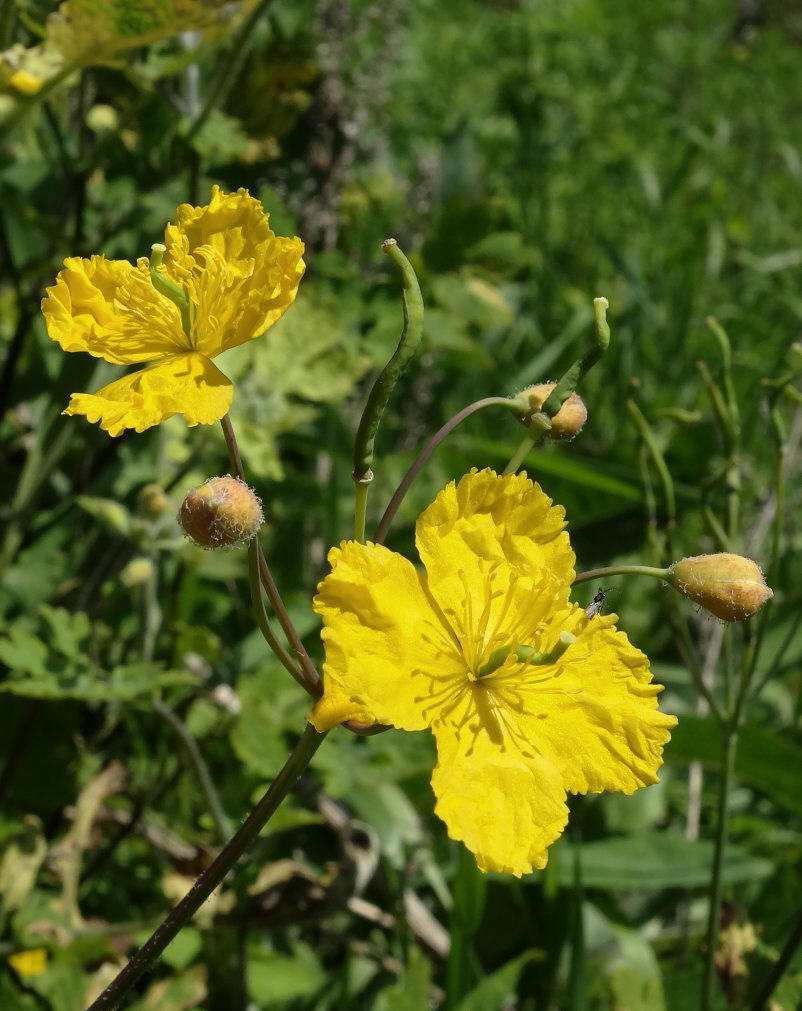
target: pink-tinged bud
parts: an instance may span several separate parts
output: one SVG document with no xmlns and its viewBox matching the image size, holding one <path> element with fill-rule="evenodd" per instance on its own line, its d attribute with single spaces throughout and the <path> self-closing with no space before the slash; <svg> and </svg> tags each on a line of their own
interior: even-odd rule
<svg viewBox="0 0 802 1011">
<path fill-rule="evenodd" d="M 211 478 L 187 494 L 179 510 L 178 519 L 184 531 L 194 543 L 203 548 L 212 549 L 234 546 L 249 540 L 255 536 L 263 522 L 263 515 L 260 501 L 251 489 L 240 479 L 228 476 Z"/>
<path fill-rule="evenodd" d="M 717 553 L 686 558 L 673 564 L 669 570 L 669 578 L 674 588 L 687 597 L 701 605 L 717 617 L 726 621 L 739 621 L 752 617 L 773 595 L 773 591 L 767 586 L 760 568 L 753 560 L 732 553 Z"/>
<path fill-rule="evenodd" d="M 573 392 L 563 404 L 555 416 L 551 418 L 551 429 L 545 433 L 548 438 L 561 441 L 571 439 L 580 432 L 588 417 L 586 406 L 577 393 Z M 551 382 L 538 384 L 527 388 L 518 395 L 518 399 L 524 402 L 532 414 L 538 412 L 554 388 L 556 384 Z"/>
</svg>

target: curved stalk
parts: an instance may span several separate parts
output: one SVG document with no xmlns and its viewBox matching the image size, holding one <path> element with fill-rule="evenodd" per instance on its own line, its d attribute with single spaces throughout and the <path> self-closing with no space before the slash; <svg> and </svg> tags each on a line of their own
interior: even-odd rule
<svg viewBox="0 0 802 1011">
<path fill-rule="evenodd" d="M 268 598 L 279 623 L 302 669 L 302 679 L 296 678 L 305 690 L 316 699 L 322 694 L 322 686 L 320 676 L 305 649 L 290 618 L 271 573 L 261 546 L 256 542 L 256 551 L 259 576 Z M 221 420 L 221 425 L 227 445 L 232 466 L 238 479 L 244 480 L 244 473 L 236 439 L 228 413 Z M 276 654 L 281 661 L 281 656 Z"/>
<path fill-rule="evenodd" d="M 592 569 L 575 575 L 574 584 L 581 583 L 613 575 L 643 575 L 668 581 L 670 569 L 639 565 L 619 565 Z"/>
<path fill-rule="evenodd" d="M 523 418 L 528 411 L 520 402 L 504 397 L 487 397 L 479 400 L 465 407 L 446 422 L 429 440 L 419 452 L 411 464 L 391 499 L 380 521 L 373 538 L 374 543 L 383 543 L 388 529 L 414 479 L 434 451 L 455 428 L 471 415 L 488 406 L 502 406 L 516 414 L 519 418 Z"/>
<path fill-rule="evenodd" d="M 209 770 L 197 744 L 184 723 L 176 713 L 157 698 L 153 703 L 153 710 L 172 727 L 182 742 L 192 762 L 218 836 L 221 842 L 228 837 L 231 827 Z"/>
<path fill-rule="evenodd" d="M 246 820 L 206 870 L 200 875 L 184 898 L 172 909 L 146 942 L 132 957 L 119 974 L 90 1006 L 88 1011 L 110 1011 L 119 1005 L 123 998 L 161 954 L 170 942 L 224 879 L 237 861 L 258 835 L 308 764 L 325 737 L 308 724 L 298 743 L 274 781 Z"/>
<path fill-rule="evenodd" d="M 249 582 L 254 614 L 262 634 L 271 650 L 277 658 L 291 675 L 302 687 L 306 688 L 303 673 L 293 661 L 273 632 L 264 606 L 261 594 L 262 590 L 259 569 L 259 546 L 255 539 L 249 544 Z"/>
</svg>

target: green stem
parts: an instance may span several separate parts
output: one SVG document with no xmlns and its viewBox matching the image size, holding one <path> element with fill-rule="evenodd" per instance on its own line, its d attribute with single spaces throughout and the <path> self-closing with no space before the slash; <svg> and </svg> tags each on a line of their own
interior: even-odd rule
<svg viewBox="0 0 802 1011">
<path fill-rule="evenodd" d="M 303 673 L 303 680 L 299 681 L 307 692 L 315 698 L 322 696 L 322 686 L 320 677 L 301 641 L 290 618 L 271 573 L 261 547 L 257 540 L 256 549 L 259 576 L 267 597 L 290 646 L 295 653 Z M 232 425 L 228 413 L 220 421 L 229 453 L 232 468 L 239 479 L 244 481 L 244 474 L 241 458 Z"/>
<path fill-rule="evenodd" d="M 7 49 L 11 43 L 12 32 L 14 24 L 15 0 L 0 0 L 0 51 Z"/>
<path fill-rule="evenodd" d="M 11 503 L 10 515 L 0 550 L 0 578 L 7 567 L 13 560 L 24 539 L 25 532 L 35 513 L 31 508 L 42 485 L 50 476 L 58 461 L 68 447 L 71 432 L 68 425 L 62 424 L 61 429 L 55 437 L 50 440 L 49 449 L 45 453 L 44 448 L 50 437 L 51 425 L 46 423 L 37 431 L 37 439 L 29 452 L 19 478 Z"/>
<path fill-rule="evenodd" d="M 729 799 L 733 775 L 737 743 L 737 728 L 730 722 L 721 727 L 721 777 L 719 786 L 717 823 L 714 844 L 713 864 L 709 894 L 709 904 L 706 934 L 706 948 L 700 1011 L 711 1011 L 716 974 L 715 957 L 719 930 L 723 864 L 727 841 Z"/>
<path fill-rule="evenodd" d="M 141 621 L 142 647 L 142 659 L 146 664 L 152 661 L 155 650 L 158 635 L 162 622 L 162 614 L 158 599 L 158 555 L 154 552 L 149 556 L 150 570 L 148 576 L 141 589 Z"/>
<path fill-rule="evenodd" d="M 403 292 L 402 298 L 404 323 L 401 337 L 393 355 L 374 382 L 362 415 L 355 439 L 354 458 L 354 480 L 358 481 L 366 478 L 373 465 L 375 440 L 382 415 L 395 385 L 417 349 L 421 339 L 423 322 L 423 303 L 419 285 L 412 265 L 393 239 L 387 239 L 381 247 L 392 260 L 401 273 Z"/>
<path fill-rule="evenodd" d="M 209 866 L 197 879 L 187 894 L 167 915 L 148 940 L 132 957 L 120 973 L 90 1006 L 88 1011 L 108 1011 L 120 1005 L 121 1000 L 161 954 L 170 942 L 224 879 L 237 861 L 253 842 L 309 763 L 325 736 L 318 733 L 308 724 L 301 738 L 278 775 L 250 815 Z"/>
<path fill-rule="evenodd" d="M 259 569 L 259 547 L 255 538 L 249 545 L 249 583 L 253 609 L 259 628 L 269 647 L 277 658 L 291 675 L 302 687 L 306 688 L 303 672 L 299 669 L 273 632 L 262 599 L 262 590 Z"/>
<path fill-rule="evenodd" d="M 220 843 L 229 837 L 231 826 L 210 773 L 196 742 L 179 716 L 159 699 L 154 699 L 153 710 L 173 728 L 187 751 L 195 771 L 215 827 Z"/>
<path fill-rule="evenodd" d="M 389 502 L 373 537 L 375 543 L 383 543 L 389 526 L 414 479 L 437 447 L 442 443 L 447 436 L 467 418 L 478 411 L 490 406 L 502 406 L 513 412 L 520 420 L 527 414 L 526 408 L 518 401 L 504 397 L 487 397 L 479 400 L 465 407 L 451 418 L 433 435 L 416 456 Z"/>
<path fill-rule="evenodd" d="M 701 668 L 697 661 L 687 628 L 680 612 L 678 616 L 677 629 L 681 637 L 684 648 L 684 659 L 698 692 L 705 698 L 712 713 L 719 722 L 722 718 L 721 708 L 712 693 L 704 682 Z M 573 585 L 617 575 L 638 575 L 661 579 L 670 583 L 669 569 L 639 565 L 621 565 L 593 569 L 577 574 Z"/>
<path fill-rule="evenodd" d="M 209 86 L 204 104 L 199 114 L 192 122 L 184 136 L 187 141 L 192 140 L 204 124 L 213 110 L 224 102 L 235 80 L 243 65 L 252 41 L 255 27 L 270 5 L 271 0 L 261 0 L 243 23 L 229 51 L 227 59 L 217 64 L 217 71 Z"/>
<path fill-rule="evenodd" d="M 777 673 L 787 650 L 791 642 L 797 633 L 802 622 L 802 610 L 798 609 L 787 631 L 779 648 L 775 654 L 765 673 L 754 687 L 752 693 L 752 698 L 757 698 L 764 688 L 774 677 Z"/>
<path fill-rule="evenodd" d="M 531 435 L 527 434 L 516 449 L 503 471 L 504 476 L 517 472 L 529 452 L 542 438 L 542 431 Z"/>
<path fill-rule="evenodd" d="M 354 539 L 360 543 L 364 543 L 365 539 L 366 515 L 367 501 L 370 484 L 369 479 L 355 482 L 354 528 Z M 372 471 L 369 476 L 372 480 Z"/>
<path fill-rule="evenodd" d="M 642 575 L 669 581 L 669 569 L 638 565 L 621 565 L 593 569 L 577 574 L 574 580 L 575 584 L 598 579 L 603 577 L 617 575 Z"/>
<path fill-rule="evenodd" d="M 606 315 L 609 304 L 607 299 L 603 297 L 593 298 L 593 311 L 595 331 L 595 342 L 560 378 L 544 403 L 540 410 L 550 418 L 555 416 L 563 404 L 575 389 L 582 378 L 598 361 L 608 348 L 611 334 Z"/>
<path fill-rule="evenodd" d="M 713 716 L 719 724 L 723 724 L 725 718 L 722 708 L 705 682 L 703 668 L 699 661 L 680 603 L 680 598 L 675 594 L 671 594 L 670 601 L 672 623 L 676 638 L 677 647 L 698 692 L 705 700 Z"/>
<path fill-rule="evenodd" d="M 673 526 L 676 514 L 676 508 L 673 481 L 663 456 L 650 425 L 634 401 L 628 400 L 626 407 L 648 451 L 663 487 L 664 501 L 667 518 L 667 525 L 670 530 Z"/>
<path fill-rule="evenodd" d="M 777 960 L 772 967 L 750 1006 L 750 1011 L 764 1011 L 769 1005 L 769 1001 L 773 992 L 789 965 L 799 946 L 802 942 L 802 914 L 800 912 Z"/>
</svg>

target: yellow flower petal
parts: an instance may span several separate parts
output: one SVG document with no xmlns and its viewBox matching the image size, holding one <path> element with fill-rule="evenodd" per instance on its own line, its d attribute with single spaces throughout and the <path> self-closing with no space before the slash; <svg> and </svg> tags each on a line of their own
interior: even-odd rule
<svg viewBox="0 0 802 1011">
<path fill-rule="evenodd" d="M 66 259 L 54 285 L 47 289 L 41 306 L 49 336 L 67 351 L 83 351 L 114 364 L 131 364 L 149 361 L 190 349 L 188 339 L 182 332 L 180 313 L 173 303 L 155 291 L 150 280 L 147 259 L 141 259 L 136 267 L 126 261 L 106 259 L 98 254 L 86 259 L 74 257 Z"/>
<path fill-rule="evenodd" d="M 544 642 L 556 641 L 561 631 L 569 631 L 578 638 L 554 664 L 536 666 L 510 665 L 485 679 L 488 691 L 492 691 L 495 705 L 509 712 L 519 741 L 529 741 L 536 750 L 561 772 L 564 789 L 574 793 L 620 791 L 629 794 L 638 788 L 657 782 L 663 747 L 670 737 L 668 729 L 676 724 L 676 718 L 659 712 L 656 699 L 663 686 L 652 683 L 648 660 L 615 625 L 615 614 L 588 618 L 579 606 L 572 604 L 554 612 L 541 632 Z"/>
<path fill-rule="evenodd" d="M 432 786 L 437 799 L 435 812 L 446 824 L 449 836 L 464 843 L 474 853 L 479 869 L 520 875 L 544 867 L 547 861 L 547 848 L 562 832 L 569 816 L 559 770 L 535 755 L 525 760 L 515 748 L 500 748 L 484 727 L 456 737 L 446 724 L 435 730 L 439 758 L 432 777 Z"/>
<path fill-rule="evenodd" d="M 409 561 L 384 547 L 370 543 L 364 545 L 351 541 L 329 551 L 332 570 L 319 585 L 313 606 L 324 622 L 322 636 L 327 654 L 323 669 L 325 694 L 313 711 L 311 721 L 319 731 L 347 718 L 364 720 L 365 714 L 407 730 L 422 729 L 428 724 L 424 716 L 432 674 L 439 675 L 435 641 L 444 638 L 443 626 L 428 601 L 419 575 Z"/>
<path fill-rule="evenodd" d="M 462 477 L 458 484 L 449 483 L 419 517 L 416 526 L 416 543 L 427 573 L 430 590 L 441 605 L 464 596 L 464 576 L 469 580 L 477 617 L 484 605 L 485 584 L 473 578 L 479 560 L 484 560 L 510 576 L 514 573 L 551 584 L 555 593 L 566 599 L 574 576 L 574 557 L 565 528 L 564 508 L 553 505 L 549 497 L 524 474 L 501 476 L 489 469 L 474 470 Z"/>
<path fill-rule="evenodd" d="M 114 437 L 124 430 L 132 428 L 140 432 L 176 414 L 183 414 L 187 425 L 210 424 L 222 418 L 230 406 L 233 394 L 232 384 L 209 359 L 199 354 L 192 353 L 174 356 L 131 374 L 104 387 L 93 394 L 73 394 L 69 404 L 63 413 L 70 415 L 85 415 L 90 422 L 97 422 Z"/>
<path fill-rule="evenodd" d="M 47 951 L 43 948 L 37 948 L 17 952 L 8 956 L 7 962 L 17 973 L 21 978 L 33 977 L 43 974 L 47 967 Z"/>
<path fill-rule="evenodd" d="M 303 259 L 304 246 L 300 239 L 279 237 L 271 231 L 262 204 L 242 188 L 233 194 L 224 194 L 215 185 L 208 206 L 199 207 L 183 204 L 177 209 L 175 222 L 166 227 L 164 272 L 188 293 L 193 306 L 192 342 L 196 350 L 211 357 L 260 335 L 277 321 L 294 300 L 305 266 Z"/>
<path fill-rule="evenodd" d="M 376 722 L 374 716 L 334 686 L 329 688 L 314 706 L 308 721 L 321 733 L 339 724 L 352 720 L 368 725 Z"/>
</svg>

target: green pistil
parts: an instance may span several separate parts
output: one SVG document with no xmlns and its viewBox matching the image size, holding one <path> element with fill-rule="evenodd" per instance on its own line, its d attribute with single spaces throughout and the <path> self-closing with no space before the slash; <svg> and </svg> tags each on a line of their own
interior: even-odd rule
<svg viewBox="0 0 802 1011">
<path fill-rule="evenodd" d="M 155 289 L 175 304 L 179 310 L 181 317 L 183 331 L 191 343 L 191 332 L 190 309 L 189 301 L 186 294 L 182 289 L 159 272 L 159 268 L 162 264 L 166 246 L 160 243 L 153 243 L 150 261 L 150 272 L 151 280 Z"/>
<path fill-rule="evenodd" d="M 535 651 L 532 647 L 524 645 L 514 646 L 510 644 L 499 647 L 492 651 L 486 662 L 480 666 L 477 672 L 477 678 L 484 677 L 494 672 L 501 667 L 510 655 L 514 654 L 518 661 L 530 665 L 546 665 L 554 663 L 560 658 L 570 645 L 576 641 L 576 636 L 569 632 L 563 631 L 552 649 L 544 652 Z"/>
</svg>

